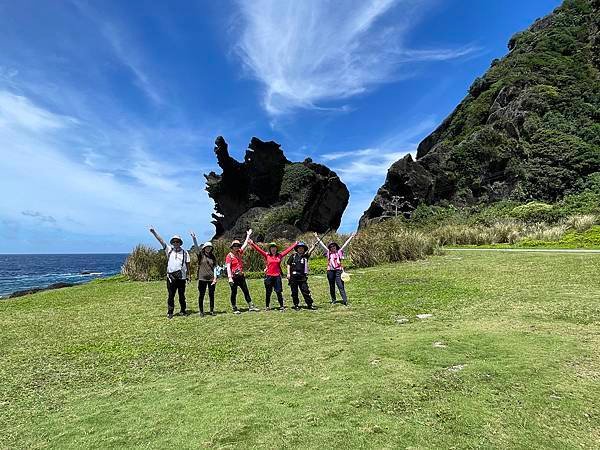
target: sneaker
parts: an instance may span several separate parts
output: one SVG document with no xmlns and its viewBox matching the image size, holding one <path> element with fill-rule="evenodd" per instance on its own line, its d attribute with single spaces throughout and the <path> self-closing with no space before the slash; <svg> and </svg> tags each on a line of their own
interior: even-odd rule
<svg viewBox="0 0 600 450">
<path fill-rule="evenodd" d="M 239 310 L 237 309 L 236 309 L 232 312 L 237 315 L 241 314 Z"/>
<path fill-rule="evenodd" d="M 279 306 L 279 311 L 283 311 L 282 312 L 286 310 L 286 307 L 285 306 L 281 306 L 280 308 Z"/>
<path fill-rule="evenodd" d="M 203 317 L 205 316 L 204 312 L 199 312 L 197 313 L 199 317 Z"/>
<path fill-rule="evenodd" d="M 271 309 L 270 305 L 269 307 L 268 305 L 265 309 L 266 311 L 270 311 Z"/>
<path fill-rule="evenodd" d="M 173 318 L 173 314 L 172 313 L 168 313 L 167 317 L 169 321 L 170 320 Z"/>
<path fill-rule="evenodd" d="M 346 302 L 342 302 L 343 306 L 348 306 L 348 303 Z"/>
<path fill-rule="evenodd" d="M 315 310 L 317 309 L 314 305 L 310 304 L 312 305 L 307 306 L 307 309 L 311 310 Z"/>
<path fill-rule="evenodd" d="M 250 304 L 249 307 L 249 311 L 254 312 L 260 311 L 260 309 L 253 304 Z"/>
<path fill-rule="evenodd" d="M 333 299 L 329 302 L 332 304 L 336 304 L 338 302 L 334 299 Z"/>
<path fill-rule="evenodd" d="M 293 308 L 291 309 L 297 310 L 295 311 L 299 310 L 300 310 L 300 309 L 299 305 L 295 305 L 291 307 Z"/>
<path fill-rule="evenodd" d="M 210 311 L 209 314 L 211 316 L 215 316 L 216 315 L 214 311 Z"/>
<path fill-rule="evenodd" d="M 178 315 L 183 316 L 187 316 L 187 311 L 183 310 L 185 311 L 180 311 Z"/>
</svg>

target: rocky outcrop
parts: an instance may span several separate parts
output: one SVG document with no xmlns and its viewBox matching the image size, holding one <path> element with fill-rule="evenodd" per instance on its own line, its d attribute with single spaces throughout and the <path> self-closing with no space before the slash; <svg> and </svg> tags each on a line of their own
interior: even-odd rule
<svg viewBox="0 0 600 450">
<path fill-rule="evenodd" d="M 214 149 L 218 163 L 222 170 L 220 176 L 214 172 L 205 175 L 208 193 L 215 203 L 214 224 L 216 229 L 215 238 L 230 238 L 242 236 L 249 227 L 256 231 L 256 239 L 265 240 L 280 238 L 293 238 L 302 232 L 311 231 L 324 232 L 339 228 L 342 215 L 348 203 L 349 192 L 336 173 L 324 166 L 307 159 L 300 163 L 290 162 L 284 155 L 278 143 L 271 141 L 265 142 L 253 136 L 242 163 L 229 156 L 228 145 L 220 135 L 216 140 Z"/>
<path fill-rule="evenodd" d="M 408 156 L 391 166 L 385 182 L 361 220 L 361 226 L 402 213 L 408 217 L 419 203 L 462 206 L 508 199 L 520 201 L 534 200 L 555 201 L 567 193 L 579 191 L 600 168 L 600 92 L 599 47 L 600 0 L 569 0 L 547 17 L 537 21 L 527 30 L 516 34 L 509 42 L 509 54 L 501 60 L 494 60 L 488 72 L 473 82 L 466 97 L 441 125 L 419 144 L 415 160 Z"/>
</svg>

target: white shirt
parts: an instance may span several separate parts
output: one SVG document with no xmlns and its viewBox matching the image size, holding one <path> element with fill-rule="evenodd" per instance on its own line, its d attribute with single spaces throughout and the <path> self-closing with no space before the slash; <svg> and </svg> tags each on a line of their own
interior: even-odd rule
<svg viewBox="0 0 600 450">
<path fill-rule="evenodd" d="M 167 273 L 175 272 L 181 269 L 183 278 L 187 278 L 187 269 L 185 263 L 189 263 L 191 260 L 188 252 L 186 252 L 182 247 L 177 253 L 173 246 L 167 244 L 165 248 L 165 252 L 169 255 L 167 266 Z"/>
</svg>

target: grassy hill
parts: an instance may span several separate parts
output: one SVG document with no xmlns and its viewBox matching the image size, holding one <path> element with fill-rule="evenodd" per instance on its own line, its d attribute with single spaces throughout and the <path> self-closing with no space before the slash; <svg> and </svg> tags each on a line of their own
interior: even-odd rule
<svg viewBox="0 0 600 450">
<path fill-rule="evenodd" d="M 229 314 L 226 284 L 218 285 L 217 309 L 228 313 L 202 318 L 191 316 L 165 320 L 164 283 L 101 282 L 0 302 L 0 448 L 193 448 L 356 447 L 389 448 L 475 447 L 594 448 L 600 441 L 600 255 L 465 253 L 434 257 L 427 260 L 355 271 L 348 288 L 352 307 L 326 305 L 326 280 L 319 275 L 310 279 L 320 310 Z M 251 290 L 259 305 L 263 291 L 260 280 L 251 280 Z M 195 289 L 189 289 L 190 304 L 194 307 Z M 428 319 L 417 319 L 420 313 L 434 314 Z"/>
</svg>

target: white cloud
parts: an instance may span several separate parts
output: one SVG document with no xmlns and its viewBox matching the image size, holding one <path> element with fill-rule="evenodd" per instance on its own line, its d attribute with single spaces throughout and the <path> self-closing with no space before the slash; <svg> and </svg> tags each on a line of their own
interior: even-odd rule
<svg viewBox="0 0 600 450">
<path fill-rule="evenodd" d="M 151 223 L 166 231 L 183 233 L 201 223 L 200 235 L 209 237 L 213 230 L 209 223 L 212 203 L 197 184 L 201 174 L 184 172 L 169 162 L 155 158 L 139 144 L 141 137 L 137 135 L 135 146 L 124 146 L 119 149 L 120 158 L 111 164 L 122 165 L 118 173 L 106 172 L 102 166 L 104 156 L 95 151 L 93 135 L 88 141 L 88 126 L 70 117 L 57 115 L 35 103 L 28 98 L 0 90 L 0 157 L 3 162 L 3 175 L 0 179 L 0 190 L 11 195 L 3 195 L 0 201 L 2 220 L 16 222 L 29 218 L 38 220 L 41 227 L 51 227 L 67 233 L 91 236 L 105 235 L 118 236 L 123 240 L 131 239 L 131 246 L 138 242 L 140 235 L 146 236 L 144 228 Z M 76 142 L 86 144 L 81 149 L 79 159 L 73 148 L 73 135 L 77 136 Z M 130 136 L 108 136 L 115 143 L 125 142 Z"/>
<path fill-rule="evenodd" d="M 268 113 L 274 116 L 299 108 L 323 109 L 322 102 L 344 99 L 364 92 L 372 86 L 407 76 L 409 70 L 401 71 L 402 64 L 413 61 L 444 60 L 464 56 L 474 50 L 468 47 L 456 50 L 444 49 L 414 50 L 405 48 L 404 40 L 417 15 L 430 1 L 402 0 L 346 0 L 342 1 L 306 0 L 261 0 L 247 1 L 239 0 L 243 29 L 236 50 L 250 73 L 264 84 L 264 106 Z M 396 6 L 401 12 L 391 25 L 382 23 L 383 18 Z"/>
</svg>

